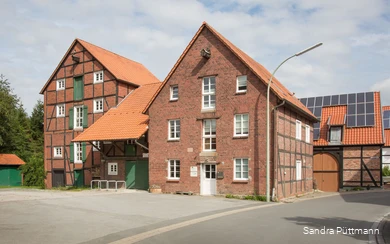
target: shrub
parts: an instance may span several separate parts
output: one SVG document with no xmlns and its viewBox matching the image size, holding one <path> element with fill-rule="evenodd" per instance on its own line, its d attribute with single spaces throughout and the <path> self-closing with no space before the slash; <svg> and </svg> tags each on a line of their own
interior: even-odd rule
<svg viewBox="0 0 390 244">
<path fill-rule="evenodd" d="M 21 172 L 23 175 L 23 185 L 26 186 L 35 186 L 39 187 L 43 189 L 45 185 L 44 181 L 46 176 L 44 168 L 44 162 L 42 157 L 36 156 L 32 156 L 26 163 L 25 165 L 20 166 Z"/>
<path fill-rule="evenodd" d="M 385 176 L 390 176 L 390 170 L 389 166 L 385 166 L 382 170 L 382 175 Z"/>
</svg>

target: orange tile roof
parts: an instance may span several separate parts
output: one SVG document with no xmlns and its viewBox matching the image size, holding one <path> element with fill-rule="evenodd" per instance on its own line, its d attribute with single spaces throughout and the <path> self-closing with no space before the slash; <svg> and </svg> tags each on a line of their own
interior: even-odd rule
<svg viewBox="0 0 390 244">
<path fill-rule="evenodd" d="M 382 106 L 382 110 L 385 111 L 386 111 L 390 110 L 390 106 Z"/>
<path fill-rule="evenodd" d="M 345 124 L 345 120 L 346 110 L 345 108 L 345 113 L 336 113 L 332 114 L 329 116 L 328 125 L 343 125 Z M 346 107 L 345 105 L 344 107 Z"/>
<path fill-rule="evenodd" d="M 74 45 L 78 42 L 89 52 L 117 79 L 123 82 L 129 83 L 138 86 L 153 83 L 160 82 L 145 66 L 140 63 L 134 61 L 102 48 L 80 39 L 75 39 L 70 47 L 42 89 L 40 93 L 42 94 L 67 56 L 68 56 L 72 49 Z"/>
<path fill-rule="evenodd" d="M 206 28 L 208 29 L 228 48 L 255 74 L 265 85 L 268 85 L 268 82 L 271 76 L 270 72 L 260 64 L 234 45 L 227 39 L 205 22 L 203 23 L 178 60 L 164 81 L 164 85 L 166 83 L 176 69 L 203 29 Z M 316 117 L 285 87 L 280 83 L 276 77 L 273 77 L 273 84 L 271 84 L 271 89 L 274 94 L 282 100 L 284 100 L 288 103 L 301 111 L 314 121 L 317 121 Z M 152 103 L 154 99 L 150 101 Z M 162 89 L 163 85 L 160 89 Z"/>
<path fill-rule="evenodd" d="M 0 165 L 22 165 L 26 163 L 16 155 L 14 154 L 0 154 Z"/>
<path fill-rule="evenodd" d="M 141 113 L 142 112 L 156 92 L 160 86 L 162 82 L 144 85 L 138 88 L 131 93 L 116 107 L 111 109 L 105 114 L 82 133 L 72 140 L 77 142 L 94 141 L 108 141 L 132 139 L 138 139 L 147 131 L 148 127 L 149 116 Z"/>
<path fill-rule="evenodd" d="M 381 108 L 380 99 L 380 92 L 374 92 L 374 99 L 375 121 L 375 125 L 366 127 L 348 127 L 344 126 L 342 145 L 376 145 L 384 143 L 383 132 Z M 320 125 L 320 135 L 319 140 L 314 141 L 314 146 L 325 146 L 329 145 L 327 138 L 329 128 L 327 123 L 329 116 L 335 117 L 339 118 L 344 117 L 347 112 L 347 106 L 343 105 L 339 106 L 323 107 L 322 111 L 322 115 Z"/>
</svg>

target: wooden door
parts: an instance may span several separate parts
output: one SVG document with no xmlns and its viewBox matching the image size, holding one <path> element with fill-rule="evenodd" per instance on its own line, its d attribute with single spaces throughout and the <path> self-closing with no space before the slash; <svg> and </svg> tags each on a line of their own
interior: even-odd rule
<svg viewBox="0 0 390 244">
<path fill-rule="evenodd" d="M 328 153 L 321 153 L 314 155 L 313 174 L 314 179 L 317 183 L 317 189 L 328 192 L 337 192 L 339 188 L 339 165 L 335 157 Z"/>
</svg>

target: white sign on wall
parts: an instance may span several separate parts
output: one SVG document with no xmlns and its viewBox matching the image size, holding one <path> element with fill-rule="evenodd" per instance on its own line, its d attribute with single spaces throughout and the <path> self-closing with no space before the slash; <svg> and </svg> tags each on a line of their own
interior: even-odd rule
<svg viewBox="0 0 390 244">
<path fill-rule="evenodd" d="M 148 158 L 149 156 L 149 154 L 147 153 L 143 153 L 143 156 L 144 158 Z"/>
<path fill-rule="evenodd" d="M 190 176 L 193 177 L 197 177 L 198 173 L 197 175 L 197 166 L 191 166 L 190 169 Z"/>
</svg>

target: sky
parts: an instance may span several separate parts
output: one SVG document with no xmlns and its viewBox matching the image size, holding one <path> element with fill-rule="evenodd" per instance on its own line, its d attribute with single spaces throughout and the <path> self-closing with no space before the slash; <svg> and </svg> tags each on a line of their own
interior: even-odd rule
<svg viewBox="0 0 390 244">
<path fill-rule="evenodd" d="M 0 0 L 0 15 L 2 19 L 0 26 L 0 71 L 8 80 L 29 114 L 38 100 L 44 97 L 38 94 L 75 38 L 80 38 L 143 64 L 161 80 L 165 78 L 204 20 L 233 43 L 272 72 L 284 59 L 302 50 L 319 42 L 324 42 L 322 46 L 287 62 L 278 70 L 276 77 L 292 92 L 298 97 L 304 97 L 368 91 L 381 91 L 382 105 L 390 105 L 390 0 L 384 0 L 236 0 L 197 1 L 193 0 L 70 0 L 66 1 L 54 0 Z"/>
</svg>

